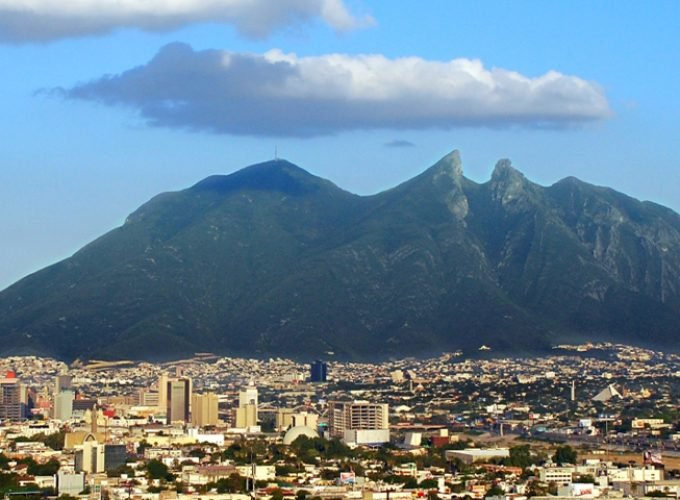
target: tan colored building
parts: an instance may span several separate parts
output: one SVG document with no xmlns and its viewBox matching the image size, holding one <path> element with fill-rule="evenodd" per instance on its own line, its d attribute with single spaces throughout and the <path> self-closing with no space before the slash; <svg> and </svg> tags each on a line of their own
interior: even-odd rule
<svg viewBox="0 0 680 500">
<path fill-rule="evenodd" d="M 365 401 L 345 402 L 334 401 L 329 403 L 329 431 L 331 436 L 336 437 L 344 437 L 345 431 L 352 430 L 384 430 L 389 429 L 389 409 L 387 404 L 370 403 Z"/>
<path fill-rule="evenodd" d="M 287 408 L 282 408 L 277 410 L 276 417 L 276 428 L 278 432 L 283 431 L 293 426 L 293 420 L 294 410 Z"/>
<path fill-rule="evenodd" d="M 189 379 L 174 379 L 167 382 L 167 422 L 188 422 L 189 420 L 191 397 L 191 384 Z"/>
<path fill-rule="evenodd" d="M 192 395 L 192 402 L 191 421 L 192 425 L 200 427 L 211 426 L 215 426 L 219 424 L 218 415 L 218 398 L 216 394 L 211 392 L 203 394 L 196 394 Z"/>
<path fill-rule="evenodd" d="M 292 427 L 304 426 L 316 430 L 318 426 L 318 414 L 307 412 L 297 412 L 293 409 L 283 408 L 276 411 L 276 428 L 279 432 L 284 431 Z"/>
<path fill-rule="evenodd" d="M 253 404 L 247 404 L 235 409 L 235 413 L 234 426 L 241 429 L 246 428 L 252 427 L 257 425 L 257 406 Z"/>
</svg>

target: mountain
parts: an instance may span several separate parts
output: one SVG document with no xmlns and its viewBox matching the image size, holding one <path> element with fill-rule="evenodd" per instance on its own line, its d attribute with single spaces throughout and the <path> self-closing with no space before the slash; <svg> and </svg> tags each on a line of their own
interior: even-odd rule
<svg viewBox="0 0 680 500">
<path fill-rule="evenodd" d="M 102 236 L 67 259 L 21 280 L 0 293 L 0 350 L 4 353 L 41 353 L 64 358 L 176 358 L 198 351 L 255 356 L 282 355 L 300 358 L 333 354 L 347 360 L 426 354 L 456 349 L 475 351 L 483 344 L 503 353 L 540 352 L 559 342 L 603 339 L 674 348 L 680 323 L 680 216 L 666 208 L 568 177 L 547 188 L 530 182 L 505 159 L 498 162 L 488 183 L 476 183 L 464 177 L 458 152 L 453 152 L 417 177 L 374 196 L 356 196 L 285 161 L 272 161 L 248 167 L 230 175 L 212 176 L 183 191 L 158 195 L 129 216 L 122 226 Z"/>
</svg>

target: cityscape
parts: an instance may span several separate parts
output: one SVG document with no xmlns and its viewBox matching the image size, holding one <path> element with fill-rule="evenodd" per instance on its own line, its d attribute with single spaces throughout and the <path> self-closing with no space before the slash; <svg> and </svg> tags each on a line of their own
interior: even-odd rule
<svg viewBox="0 0 680 500">
<path fill-rule="evenodd" d="M 474 358 L 455 352 L 428 359 L 401 359 L 377 364 L 314 360 L 307 364 L 277 357 L 265 360 L 221 357 L 202 352 L 189 359 L 164 363 L 91 361 L 68 364 L 53 359 L 31 356 L 2 358 L 0 368 L 5 375 L 0 381 L 0 463 L 3 493 L 9 498 L 46 494 L 63 498 L 217 499 L 258 498 L 517 498 L 551 496 L 607 497 L 640 496 L 675 496 L 680 494 L 680 433 L 677 402 L 680 389 L 680 355 L 611 343 L 556 346 L 552 355 L 541 358 L 495 358 L 482 351 Z"/>
<path fill-rule="evenodd" d="M 680 498 L 680 1 L 554 0 L 0 0 L 0 472 L 0 500 L 479 500 Z"/>
</svg>

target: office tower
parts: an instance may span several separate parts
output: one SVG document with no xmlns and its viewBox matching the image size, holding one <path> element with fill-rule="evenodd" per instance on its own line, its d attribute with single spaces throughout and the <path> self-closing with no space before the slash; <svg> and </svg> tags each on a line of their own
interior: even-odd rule
<svg viewBox="0 0 680 500">
<path fill-rule="evenodd" d="M 282 408 L 277 410 L 276 416 L 275 425 L 276 430 L 280 432 L 292 427 L 293 423 L 293 416 L 296 410 L 287 408 Z"/>
<path fill-rule="evenodd" d="M 54 397 L 54 418 L 63 421 L 70 419 L 73 413 L 73 404 L 75 397 L 75 392 L 71 390 L 60 390 Z"/>
<path fill-rule="evenodd" d="M 97 399 L 86 398 L 82 398 L 77 398 L 73 400 L 73 411 L 81 415 L 88 411 L 93 409 L 97 404 Z"/>
<path fill-rule="evenodd" d="M 249 385 L 239 392 L 239 406 L 234 413 L 235 426 L 238 428 L 246 428 L 256 426 L 258 418 L 258 391 L 251 380 Z"/>
<path fill-rule="evenodd" d="M 314 413 L 303 412 L 299 412 L 292 415 L 292 423 L 293 427 L 298 427 L 302 426 L 310 428 L 316 430 L 318 426 L 318 415 Z"/>
<path fill-rule="evenodd" d="M 59 393 L 64 390 L 69 390 L 73 388 L 72 382 L 73 378 L 72 376 L 63 374 L 55 376 L 55 395 Z"/>
<path fill-rule="evenodd" d="M 167 382 L 167 423 L 178 421 L 185 422 L 189 421 L 191 391 L 189 379 L 183 379 L 171 380 Z"/>
<path fill-rule="evenodd" d="M 192 395 L 191 421 L 192 425 L 201 427 L 218 425 L 218 399 L 217 395 L 211 392 L 203 394 L 196 394 Z"/>
<path fill-rule="evenodd" d="M 55 377 L 53 404 L 53 416 L 55 419 L 64 421 L 70 419 L 73 413 L 73 402 L 75 398 L 75 392 L 73 389 L 72 381 L 73 377 L 69 375 L 62 374 Z"/>
<path fill-rule="evenodd" d="M 320 360 L 315 360 L 311 365 L 311 382 L 327 382 L 327 363 Z"/>
<path fill-rule="evenodd" d="M 389 429 L 388 411 L 388 404 L 376 404 L 363 401 L 351 402 L 334 401 L 329 403 L 329 410 L 328 414 L 329 422 L 329 432 L 332 437 L 344 437 L 345 431 L 352 430 L 385 430 Z"/>
<path fill-rule="evenodd" d="M 116 470 L 126 463 L 127 453 L 125 444 L 103 444 L 96 441 L 86 441 L 76 452 L 74 466 L 76 472 L 101 473 Z"/>
<path fill-rule="evenodd" d="M 142 406 L 156 407 L 160 406 L 159 392 L 146 389 L 140 389 L 138 392 L 138 404 Z M 165 411 L 165 407 L 163 407 L 163 411 Z"/>
<path fill-rule="evenodd" d="M 236 428 L 240 428 L 241 429 L 253 427 L 257 425 L 257 406 L 253 404 L 247 404 L 240 407 L 235 410 L 235 420 L 234 424 Z"/>
<path fill-rule="evenodd" d="M 249 385 L 245 388 L 239 392 L 239 407 L 243 407 L 249 404 L 257 407 L 258 403 L 258 391 L 251 380 Z"/>
<path fill-rule="evenodd" d="M 167 375 L 163 374 L 159 377 L 158 384 L 158 406 L 161 411 L 165 412 L 167 409 L 167 387 L 169 379 Z"/>
<path fill-rule="evenodd" d="M 26 399 L 23 393 L 24 391 L 23 387 L 16 375 L 13 371 L 8 371 L 5 378 L 0 379 L 0 420 L 21 420 L 25 418 Z"/>
</svg>

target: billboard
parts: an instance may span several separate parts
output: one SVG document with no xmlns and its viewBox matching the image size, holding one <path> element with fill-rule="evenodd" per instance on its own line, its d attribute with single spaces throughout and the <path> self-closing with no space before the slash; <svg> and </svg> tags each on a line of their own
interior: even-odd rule
<svg viewBox="0 0 680 500">
<path fill-rule="evenodd" d="M 347 485 L 353 485 L 355 482 L 355 473 L 353 472 L 341 472 L 340 475 L 340 479 L 339 477 L 340 484 Z"/>
<path fill-rule="evenodd" d="M 644 452 L 643 457 L 643 461 L 645 465 L 663 466 L 663 462 L 661 452 L 649 450 Z"/>
</svg>

